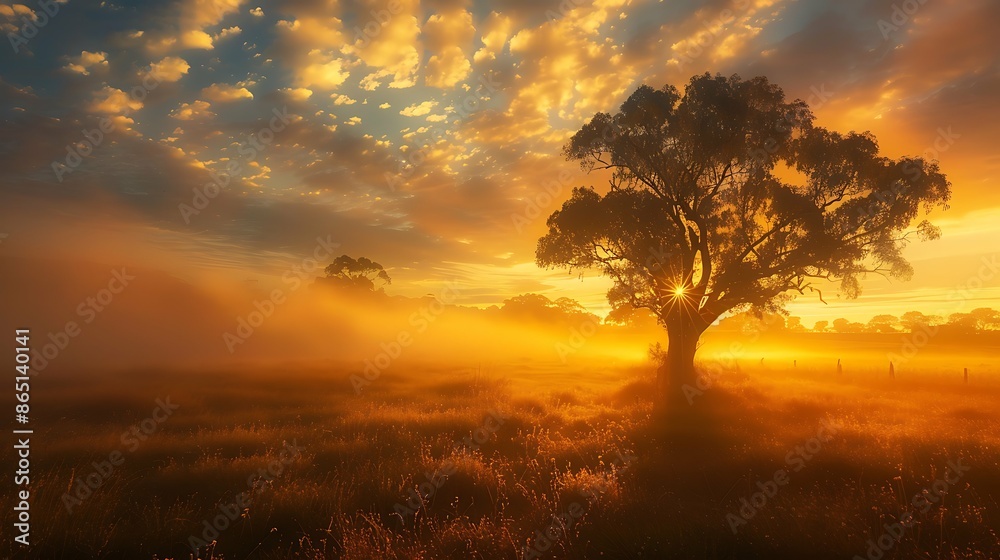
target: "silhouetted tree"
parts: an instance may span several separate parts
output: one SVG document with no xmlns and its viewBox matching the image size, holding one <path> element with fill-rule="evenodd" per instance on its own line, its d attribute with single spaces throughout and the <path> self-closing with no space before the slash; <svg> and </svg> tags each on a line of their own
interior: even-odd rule
<svg viewBox="0 0 1000 560">
<path fill-rule="evenodd" d="M 807 329 L 802 325 L 800 317 L 791 316 L 786 319 L 786 324 L 785 326 L 788 331 L 797 332 L 803 332 Z"/>
<path fill-rule="evenodd" d="M 553 324 L 586 321 L 592 322 L 596 324 L 600 322 L 600 318 L 590 313 L 578 302 L 570 298 L 560 297 L 554 301 L 541 294 L 530 293 L 515 296 L 504 301 L 500 311 L 504 315 L 521 319 L 529 319 Z"/>
<path fill-rule="evenodd" d="M 996 330 L 1000 330 L 1000 312 L 991 308 L 975 308 L 970 313 L 976 323 L 976 327 L 977 331 L 982 332 Z"/>
<path fill-rule="evenodd" d="M 984 332 L 992 330 L 1000 329 L 1000 312 L 989 308 L 978 308 L 966 313 L 954 313 L 949 316 L 947 324 L 945 326 L 947 331 L 960 334 L 972 334 Z"/>
<path fill-rule="evenodd" d="M 617 114 L 598 113 L 572 137 L 563 150 L 568 159 L 580 161 L 585 170 L 611 170 L 610 190 L 603 194 L 591 188 L 574 188 L 570 199 L 547 219 L 548 233 L 539 240 L 535 260 L 542 267 L 597 268 L 615 281 L 607 296 L 613 307 L 625 303 L 651 310 L 668 332 L 667 366 L 657 376 L 661 395 L 682 396 L 684 385 L 695 383 L 694 358 L 700 336 L 721 314 L 734 309 L 778 310 L 795 292 L 815 291 L 814 279 L 838 280 L 845 296 L 857 297 L 863 275 L 872 271 L 906 279 L 913 269 L 900 253 L 919 210 L 947 204 L 951 186 L 935 163 L 918 158 L 889 159 L 879 155 L 876 140 L 870 133 L 837 133 L 813 125 L 813 116 L 803 100 L 786 101 L 782 90 L 764 79 L 704 75 L 691 78 L 683 96 L 671 85 L 657 90 L 643 84 L 622 104 Z M 939 231 L 924 219 L 912 233 L 923 239 L 938 237 Z M 666 260 L 649 256 L 667 254 Z"/>
<path fill-rule="evenodd" d="M 905 331 L 910 332 L 915 332 L 919 330 L 924 330 L 932 324 L 940 321 L 940 317 L 936 316 L 929 316 L 917 311 L 909 311 L 901 315 L 900 319 L 900 323 Z"/>
<path fill-rule="evenodd" d="M 863 324 L 856 322 L 852 322 L 843 318 L 838 318 L 833 321 L 832 326 L 833 330 L 838 333 L 858 333 L 863 332 L 864 328 Z"/>
<path fill-rule="evenodd" d="M 378 291 L 384 290 L 384 285 L 391 284 L 390 277 L 380 264 L 364 257 L 355 259 L 347 255 L 342 255 L 336 259 L 324 269 L 327 281 L 339 287 L 358 289 L 370 292 L 376 292 L 376 282 L 382 282 L 383 286 L 378 287 Z"/>
<path fill-rule="evenodd" d="M 867 330 L 876 333 L 886 333 L 897 332 L 896 325 L 899 324 L 899 319 L 893 315 L 885 314 L 879 314 L 870 319 L 867 325 Z"/>
<path fill-rule="evenodd" d="M 755 333 L 769 332 L 773 333 L 785 330 L 785 319 L 782 315 L 773 313 L 766 313 L 756 314 L 748 312 L 738 312 L 720 319 L 717 325 L 718 330 L 723 331 L 734 332 L 752 336 Z"/>
<path fill-rule="evenodd" d="M 822 321 L 817 321 L 811 331 L 820 333 L 822 332 L 826 332 L 827 328 L 829 325 L 829 321 L 821 320 Z"/>
</svg>

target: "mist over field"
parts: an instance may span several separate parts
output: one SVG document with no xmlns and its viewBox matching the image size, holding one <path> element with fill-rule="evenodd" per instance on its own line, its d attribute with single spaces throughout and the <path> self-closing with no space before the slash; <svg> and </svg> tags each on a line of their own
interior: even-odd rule
<svg viewBox="0 0 1000 560">
<path fill-rule="evenodd" d="M 355 294 L 325 284 L 321 276 L 300 271 L 277 279 L 272 288 L 230 278 L 201 276 L 197 285 L 185 280 L 183 271 L 173 274 L 117 260 L 104 263 L 8 256 L 0 288 L 11 294 L 43 289 L 45 302 L 13 298 L 5 303 L 8 318 L 32 314 L 32 330 L 43 335 L 35 348 L 36 368 L 68 371 L 77 368 L 203 368 L 328 361 L 355 366 L 376 363 L 377 370 L 387 370 L 394 363 L 422 363 L 451 368 L 476 368 L 484 364 L 540 364 L 559 369 L 605 363 L 614 366 L 649 366 L 651 345 L 667 346 L 667 338 L 653 318 L 638 312 L 623 322 L 593 314 L 566 301 L 563 308 L 543 296 L 523 296 L 487 309 L 457 304 L 468 285 L 455 281 L 428 287 L 427 296 L 416 298 Z M 737 315 L 708 329 L 699 351 L 701 360 L 722 367 L 759 364 L 781 368 L 794 364 L 834 373 L 839 359 L 849 368 L 887 369 L 890 360 L 902 371 L 926 374 L 946 369 L 958 376 L 968 366 L 980 373 L 996 371 L 995 351 L 1000 341 L 994 333 L 963 330 L 956 324 L 879 332 L 846 320 L 841 333 L 829 326 L 820 332 L 805 327 L 794 317 Z"/>
</svg>

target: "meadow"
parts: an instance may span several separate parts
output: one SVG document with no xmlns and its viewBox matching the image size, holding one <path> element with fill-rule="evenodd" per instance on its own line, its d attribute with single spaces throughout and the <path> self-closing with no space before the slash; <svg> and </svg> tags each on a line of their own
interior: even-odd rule
<svg viewBox="0 0 1000 560">
<path fill-rule="evenodd" d="M 208 370 L 49 371 L 33 380 L 33 559 L 380 559 L 883 558 L 995 558 L 999 554 L 1000 434 L 997 425 L 999 386 L 996 368 L 979 368 L 968 385 L 938 369 L 901 368 L 895 383 L 888 380 L 879 361 L 853 364 L 837 377 L 831 359 L 798 360 L 794 367 L 771 357 L 712 374 L 684 410 L 656 410 L 652 402 L 654 366 L 640 361 L 599 368 L 591 364 L 495 363 L 454 367 L 415 362 L 398 362 L 357 395 L 348 380 L 358 363 L 318 362 Z M 14 523 L 11 508 L 4 508 L 4 528 Z M 14 502 L 8 486 L 4 486 L 4 504 Z M 20 551 L 6 550 L 4 557 L 19 558 Z"/>
</svg>

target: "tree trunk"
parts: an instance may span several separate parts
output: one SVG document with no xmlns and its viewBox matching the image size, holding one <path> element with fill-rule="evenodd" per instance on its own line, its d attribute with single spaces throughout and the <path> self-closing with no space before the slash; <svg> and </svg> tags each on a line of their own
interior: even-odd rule
<svg viewBox="0 0 1000 560">
<path fill-rule="evenodd" d="M 700 337 L 707 325 L 696 324 L 690 320 L 678 320 L 667 325 L 668 341 L 666 362 L 660 366 L 657 372 L 657 389 L 660 405 L 665 405 L 669 407 L 690 405 L 688 394 L 700 390 L 697 385 L 697 373 L 694 366 L 694 359 Z"/>
</svg>

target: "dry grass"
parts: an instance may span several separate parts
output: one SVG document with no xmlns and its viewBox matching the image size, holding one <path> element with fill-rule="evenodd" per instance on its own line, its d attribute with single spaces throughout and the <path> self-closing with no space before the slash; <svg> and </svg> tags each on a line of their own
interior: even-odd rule
<svg viewBox="0 0 1000 560">
<path fill-rule="evenodd" d="M 1000 486 L 997 384 L 982 380 L 969 387 L 930 375 L 887 383 L 872 369 L 836 378 L 816 368 L 742 370 L 725 374 L 682 415 L 656 417 L 649 400 L 653 388 L 645 370 L 602 371 L 599 377 L 619 380 L 601 391 L 585 378 L 571 384 L 548 384 L 540 373 L 541 390 L 516 381 L 524 372 L 457 372 L 412 366 L 405 375 L 387 373 L 359 396 L 353 393 L 342 368 L 332 365 L 321 368 L 243 373 L 127 372 L 123 375 L 47 376 L 34 381 L 32 396 L 38 414 L 33 446 L 33 552 L 4 551 L 2 556 L 42 558 L 191 558 L 186 542 L 240 493 L 252 489 L 252 504 L 198 557 L 234 559 L 522 559 L 525 547 L 575 504 L 583 516 L 539 556 L 554 559 L 613 558 L 864 558 L 867 543 L 909 508 L 912 497 L 941 477 L 948 462 L 962 458 L 970 470 L 883 558 L 991 558 L 1000 555 L 998 502 Z M 62 505 L 63 492 L 115 449 L 124 449 L 120 437 L 129 425 L 149 415 L 156 398 L 169 395 L 181 408 L 133 452 L 125 451 L 125 463 L 70 515 Z M 734 536 L 725 517 L 785 463 L 785 455 L 814 436 L 823 418 L 834 418 L 843 428 Z M 270 481 L 248 485 L 248 477 L 280 456 L 285 441 L 301 445 L 304 454 Z M 481 445 L 463 445 L 496 411 L 506 417 Z M 452 473 L 432 493 L 420 491 L 436 471 Z M 403 516 L 395 505 L 409 500 L 417 488 L 417 513 Z M 11 503 L 9 484 L 2 489 L 5 503 Z M 4 527 L 14 522 L 5 508 Z"/>
</svg>

